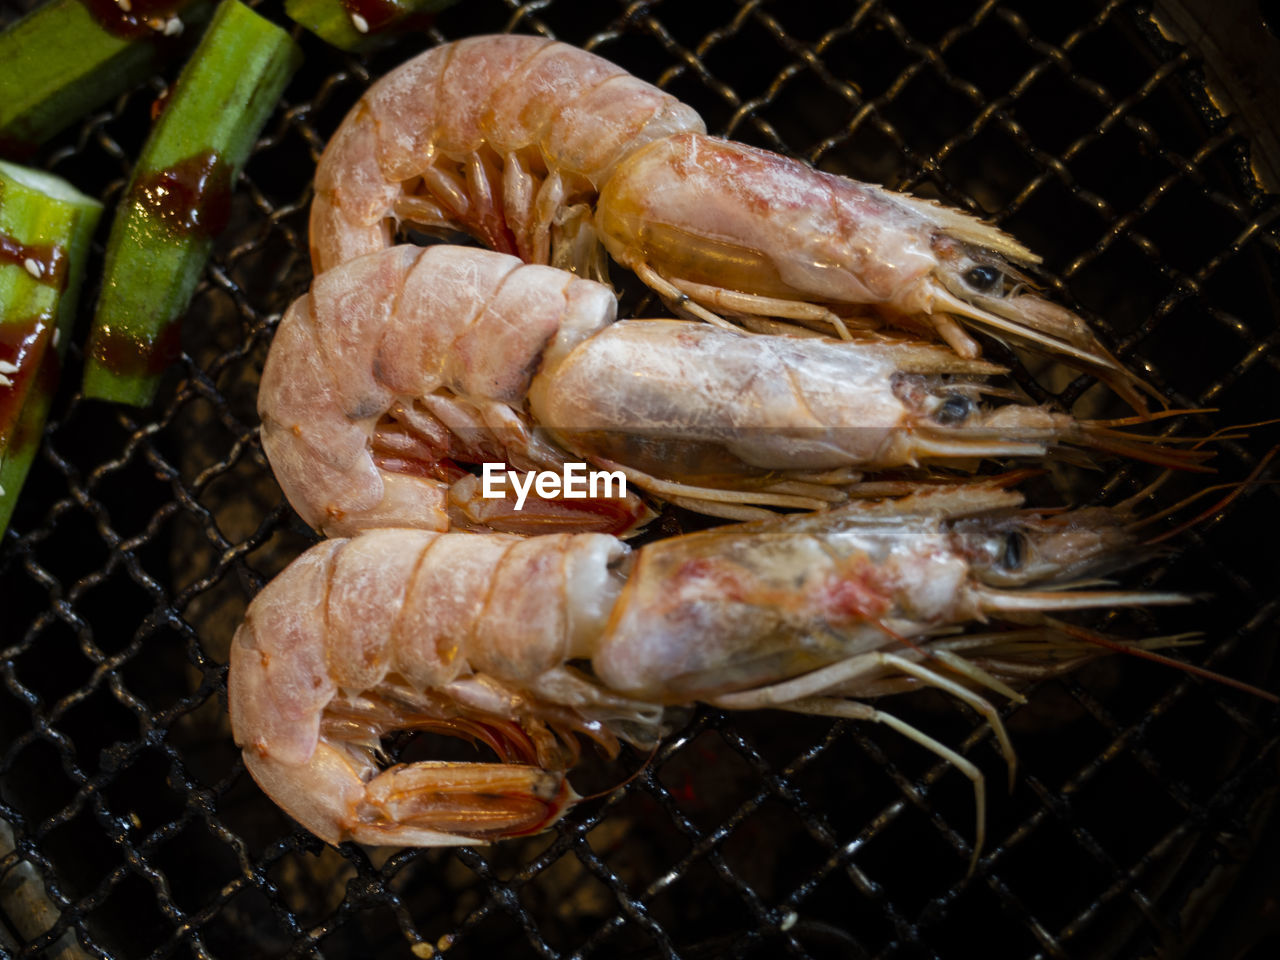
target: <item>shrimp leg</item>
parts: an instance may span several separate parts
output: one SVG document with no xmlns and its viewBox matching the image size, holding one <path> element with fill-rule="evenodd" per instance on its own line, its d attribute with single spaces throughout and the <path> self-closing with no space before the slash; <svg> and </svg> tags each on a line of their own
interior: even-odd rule
<svg viewBox="0 0 1280 960">
<path fill-rule="evenodd" d="M 986 839 L 986 792 L 985 777 L 976 765 L 953 749 L 893 715 L 860 702 L 824 697 L 815 697 L 779 706 L 786 711 L 843 719 L 862 720 L 884 724 L 946 761 L 971 781 L 975 797 L 976 819 L 974 839 L 968 869 L 969 876 L 975 869 Z"/>
<path fill-rule="evenodd" d="M 1009 785 L 1012 790 L 1016 776 L 1016 754 L 1006 728 L 995 706 L 988 700 L 953 680 L 916 662 L 894 653 L 874 652 L 857 656 L 801 677 L 775 685 L 723 696 L 711 701 L 713 705 L 731 709 L 756 709 L 781 706 L 808 699 L 812 696 L 831 692 L 873 670 L 896 670 L 946 692 L 970 706 L 987 721 L 996 737 L 1009 770 Z M 965 675 L 976 679 L 1002 692 L 1008 689 L 1006 685 L 975 667 L 963 671 Z"/>
</svg>

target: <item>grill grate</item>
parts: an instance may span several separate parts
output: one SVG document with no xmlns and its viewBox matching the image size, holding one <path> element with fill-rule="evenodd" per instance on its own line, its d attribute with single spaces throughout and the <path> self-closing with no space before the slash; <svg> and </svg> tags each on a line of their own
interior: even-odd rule
<svg viewBox="0 0 1280 960">
<path fill-rule="evenodd" d="M 573 778 L 582 794 L 630 783 L 576 809 L 552 834 L 490 848 L 386 852 L 326 848 L 276 811 L 245 774 L 225 721 L 225 663 L 230 637 L 251 595 L 311 539 L 282 500 L 256 441 L 255 386 L 276 319 L 311 280 L 305 245 L 310 173 L 327 137 L 369 82 L 425 44 L 417 36 L 362 61 L 300 36 L 307 57 L 239 183 L 234 220 L 202 282 L 184 332 L 184 355 L 155 408 L 137 413 L 80 400 L 75 345 L 43 450 L 0 552 L 0 815 L 16 837 L 0 864 L 9 918 L 0 949 L 28 958 L 53 948 L 115 958 L 324 956 L 577 957 L 948 957 L 962 955 L 1092 957 L 1239 955 L 1270 932 L 1258 918 L 1273 856 L 1276 716 L 1258 701 L 1149 664 L 1112 659 L 1037 686 L 1027 706 L 1005 711 L 1022 763 L 1011 795 L 998 751 L 974 714 L 938 694 L 896 701 L 896 713 L 970 755 L 993 785 L 988 842 L 975 876 L 965 877 L 974 814 L 967 780 L 897 736 L 850 723 L 701 710 L 653 756 L 590 764 Z M 432 40 L 507 29 L 545 32 L 592 49 L 691 102 L 713 131 L 806 158 L 830 170 L 945 199 L 996 220 L 1046 257 L 1045 285 L 1095 319 L 1104 337 L 1178 406 L 1220 408 L 1188 431 L 1271 416 L 1279 378 L 1280 203 L 1251 176 L 1248 129 L 1211 109 L 1198 52 L 1167 39 L 1141 3 L 709 1 L 703 3 L 470 0 L 438 17 Z M 1198 525 L 1147 581 L 1212 597 L 1188 611 L 1117 616 L 1116 629 L 1132 635 L 1203 631 L 1186 658 L 1274 688 L 1276 487 L 1260 486 Z M 110 204 L 122 193 L 160 78 L 48 144 L 36 161 Z M 1093 410 L 1105 401 L 1086 379 L 1017 369 L 1032 394 Z M 1246 477 L 1275 435 L 1264 427 L 1219 446 L 1222 477 Z M 1151 472 L 1126 466 L 1080 489 L 1088 497 L 1131 493 Z M 0 26 L 31 4 L 0 0 Z M 284 23 L 278 3 L 259 8 Z"/>
</svg>

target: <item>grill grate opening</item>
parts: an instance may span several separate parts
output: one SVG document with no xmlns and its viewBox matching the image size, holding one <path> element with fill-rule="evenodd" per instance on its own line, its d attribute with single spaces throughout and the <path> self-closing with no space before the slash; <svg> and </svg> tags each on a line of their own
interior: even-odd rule
<svg viewBox="0 0 1280 960">
<path fill-rule="evenodd" d="M 0 814 L 15 840 L 0 847 L 0 951 L 33 958 L 60 948 L 110 958 L 309 957 L 711 958 L 946 957 L 968 955 L 976 942 L 991 956 L 1126 957 L 1242 952 L 1268 935 L 1257 890 L 1273 889 L 1276 712 L 1247 696 L 1147 663 L 1116 657 L 1037 685 L 1027 705 L 1003 710 L 1020 759 L 1012 794 L 999 751 L 973 711 L 931 692 L 893 700 L 894 712 L 969 756 L 989 782 L 988 840 L 975 876 L 964 876 L 974 832 L 972 791 L 965 777 L 890 731 L 847 722 L 700 710 L 649 759 L 627 750 L 615 763 L 588 757 L 573 780 L 583 794 L 603 790 L 548 834 L 482 849 L 383 851 L 323 847 L 270 804 L 245 773 L 226 721 L 225 667 L 231 636 L 254 592 L 312 540 L 282 499 L 256 440 L 256 385 L 278 315 L 311 281 L 306 245 L 310 177 L 322 145 L 370 81 L 431 42 L 505 29 L 546 32 L 596 51 L 691 103 L 715 132 L 801 157 L 825 169 L 945 200 L 997 221 L 1046 257 L 1038 281 L 1094 321 L 1111 346 L 1179 406 L 1219 408 L 1182 426 L 1188 435 L 1271 416 L 1280 372 L 1280 203 L 1253 178 L 1248 125 L 1215 109 L 1200 50 L 1167 38 L 1141 3 L 708 0 L 704 3 L 469 0 L 439 15 L 430 37 L 410 36 L 367 58 L 348 57 L 299 32 L 307 59 L 258 144 L 236 191 L 232 222 L 201 282 L 183 333 L 183 354 L 150 411 L 128 411 L 85 401 L 76 393 L 83 357 L 74 343 L 43 447 L 0 553 Z M 1188 660 L 1273 688 L 1280 566 L 1270 535 L 1278 491 L 1263 484 L 1186 533 L 1177 552 L 1143 570 L 1147 583 L 1207 595 L 1194 608 L 1117 614 L 1109 627 L 1132 636 L 1198 631 L 1204 642 L 1178 652 Z M 120 196 L 147 128 L 150 104 L 177 68 L 116 100 L 42 149 L 34 161 L 111 204 Z M 1032 394 L 1097 414 L 1116 408 L 1087 378 L 1018 365 L 1014 375 Z M 1223 480 L 1245 478 L 1275 439 L 1261 427 L 1223 444 L 1215 462 Z M 1154 474 L 1129 464 L 1079 481 L 1078 497 L 1118 500 Z M 100 275 L 104 224 L 89 269 L 81 341 Z M 35 0 L 0 0 L 0 26 L 11 22 Z M 1170 504 L 1203 481 L 1179 477 L 1161 493 Z M 656 306 L 627 287 L 624 313 Z M 257 8 L 284 24 L 282 4 L 265 0 Z"/>
</svg>

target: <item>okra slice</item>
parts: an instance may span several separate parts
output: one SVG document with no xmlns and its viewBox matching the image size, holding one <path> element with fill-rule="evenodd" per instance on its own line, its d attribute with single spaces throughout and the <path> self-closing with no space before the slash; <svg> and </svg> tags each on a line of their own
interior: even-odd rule
<svg viewBox="0 0 1280 960">
<path fill-rule="evenodd" d="M 103 205 L 51 174 L 0 161 L 0 534 L 5 530 L 18 494 L 39 444 L 44 420 L 52 400 L 63 354 L 70 336 L 90 242 Z"/>
<path fill-rule="evenodd" d="M 451 5 L 456 0 L 286 0 L 285 11 L 290 18 L 331 45 L 349 52 L 363 52 L 389 41 L 398 33 L 430 26 L 434 13 Z"/>
<path fill-rule="evenodd" d="M 23 159 L 49 138 L 104 103 L 138 85 L 164 63 L 190 50 L 212 12 L 213 0 L 50 0 L 0 33 L 0 155 Z"/>
<path fill-rule="evenodd" d="M 85 396 L 144 406 L 152 401 L 162 372 L 179 353 L 179 323 L 207 261 L 215 237 L 227 224 L 232 186 L 290 77 L 301 63 L 301 53 L 290 36 L 236 0 L 222 0 L 203 39 L 176 82 L 136 164 L 132 181 L 118 208 L 107 245 L 103 284 L 88 344 L 83 389 Z"/>
</svg>

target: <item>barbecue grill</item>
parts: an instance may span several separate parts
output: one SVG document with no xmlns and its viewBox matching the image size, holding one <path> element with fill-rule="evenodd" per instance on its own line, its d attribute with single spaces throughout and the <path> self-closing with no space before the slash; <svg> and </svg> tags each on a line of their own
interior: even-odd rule
<svg viewBox="0 0 1280 960">
<path fill-rule="evenodd" d="M 1280 381 L 1280 238 L 1274 91 L 1280 17 L 1274 4 L 1180 3 L 713 0 L 697 3 L 591 0 L 464 0 L 420 32 L 366 57 L 349 57 L 300 32 L 306 58 L 238 183 L 232 217 L 185 321 L 182 355 L 150 410 L 115 408 L 79 397 L 82 355 L 74 344 L 44 443 L 0 554 L 0 956 L 207 957 L 800 958 L 1270 956 L 1278 944 L 1277 711 L 1257 698 L 1151 663 L 1113 656 L 1037 686 L 1004 712 L 1021 761 L 1012 793 L 990 730 L 966 707 L 927 691 L 895 700 L 894 712 L 970 756 L 991 785 L 987 845 L 970 877 L 974 801 L 965 777 L 891 731 L 797 716 L 698 711 L 653 754 L 587 760 L 573 782 L 589 799 L 546 835 L 487 847 L 392 852 L 326 847 L 279 812 L 246 775 L 226 720 L 225 666 L 230 637 L 254 592 L 313 539 L 280 496 L 257 441 L 256 384 L 276 320 L 310 281 L 305 225 L 315 157 L 370 80 L 432 43 L 501 30 L 544 33 L 595 51 L 694 105 L 712 131 L 809 160 L 825 169 L 952 202 L 997 222 L 1046 257 L 1038 281 L 1095 321 L 1103 339 L 1179 408 L 1217 408 L 1173 425 L 1187 435 L 1276 416 Z M 1262 482 L 1195 524 L 1135 580 L 1204 597 L 1195 607 L 1112 615 L 1103 625 L 1128 637 L 1199 632 L 1176 656 L 1275 690 L 1280 608 L 1276 486 Z M 176 66 L 56 138 L 34 160 L 110 205 L 121 195 L 155 100 Z M 1015 376 L 1033 396 L 1094 412 L 1109 408 L 1088 378 L 1016 365 Z M 1128 464 L 1072 479 L 1069 496 L 1111 503 L 1140 489 L 1156 472 Z M 1217 443 L 1220 478 L 1245 479 L 1276 440 L 1275 426 Z M 82 341 L 102 264 L 103 221 L 83 300 Z M 412 758 L 467 747 L 432 739 L 390 744 Z M 1204 481 L 1175 477 L 1159 494 L 1166 505 Z M 33 4 L 0 0 L 0 26 Z M 624 314 L 657 306 L 627 291 Z M 259 12 L 287 24 L 280 3 L 261 2 Z"/>
</svg>

